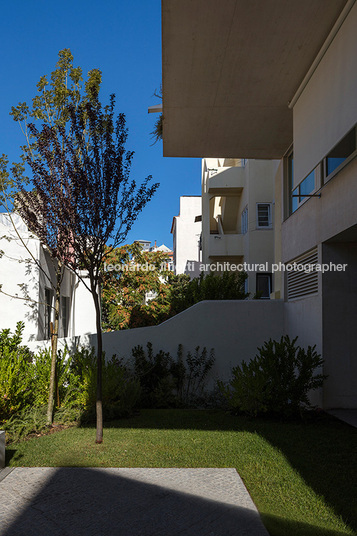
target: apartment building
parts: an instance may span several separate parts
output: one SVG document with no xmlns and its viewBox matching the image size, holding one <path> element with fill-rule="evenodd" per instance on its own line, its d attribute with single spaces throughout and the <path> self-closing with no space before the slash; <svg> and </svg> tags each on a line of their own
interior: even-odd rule
<svg viewBox="0 0 357 536">
<path fill-rule="evenodd" d="M 23 220 L 15 214 L 0 213 L 0 330 L 8 328 L 14 330 L 18 321 L 23 321 L 25 325 L 23 334 L 25 342 L 51 339 L 51 324 L 53 318 L 56 276 L 54 263 L 47 250 L 40 242 L 38 238 L 31 233 Z M 96 332 L 96 318 L 92 295 L 79 278 L 69 269 L 65 267 L 61 288 L 59 338 L 72 337 Z"/>
<path fill-rule="evenodd" d="M 280 161 L 275 180 L 275 204 L 273 208 L 275 264 L 282 267 L 273 276 L 273 297 L 284 300 L 284 332 L 298 337 L 301 345 L 315 344 L 325 359 L 324 371 L 329 377 L 325 383 L 322 403 L 325 408 L 357 408 L 357 352 L 354 340 L 354 327 L 357 323 L 357 154 L 356 135 L 357 113 L 357 4 L 355 0 L 266 0 L 245 1 L 216 0 L 179 1 L 163 0 L 163 109 L 164 155 L 192 157 L 223 155 L 227 158 L 268 159 Z M 300 268 L 308 264 L 316 269 L 311 271 L 296 269 L 287 273 L 286 267 L 294 265 Z"/>
<path fill-rule="evenodd" d="M 274 260 L 274 183 L 279 161 L 234 159 L 230 158 L 204 158 L 202 162 L 202 264 L 210 268 L 210 271 L 218 271 L 244 266 L 248 274 L 246 290 L 252 297 L 256 295 L 268 300 L 272 291 L 272 274 L 271 267 Z"/>
<path fill-rule="evenodd" d="M 171 232 L 173 236 L 173 261 L 175 274 L 189 274 L 191 278 L 199 276 L 200 272 L 199 267 L 201 259 L 202 203 L 200 196 L 180 196 L 180 206 L 179 215 L 174 217 L 172 223 Z"/>
</svg>

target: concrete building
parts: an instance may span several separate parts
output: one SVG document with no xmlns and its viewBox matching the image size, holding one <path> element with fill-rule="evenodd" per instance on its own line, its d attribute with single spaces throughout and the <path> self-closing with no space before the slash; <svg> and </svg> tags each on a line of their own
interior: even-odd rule
<svg viewBox="0 0 357 536">
<path fill-rule="evenodd" d="M 258 292 L 262 298 L 269 298 L 272 291 L 272 274 L 271 267 L 274 260 L 274 224 L 273 217 L 275 176 L 279 161 L 251 160 L 225 158 L 204 158 L 202 162 L 202 264 L 210 267 L 210 271 L 220 271 L 231 265 L 239 266 L 244 265 L 248 274 L 246 289 L 252 297 Z"/>
<path fill-rule="evenodd" d="M 0 283 L 1 287 L 0 296 L 0 329 L 9 328 L 13 331 L 18 321 L 24 321 L 25 325 L 24 334 L 24 341 L 30 341 L 45 340 L 50 338 L 50 323 L 53 319 L 54 291 L 56 278 L 54 265 L 47 250 L 34 235 L 30 233 L 26 225 L 20 217 L 14 214 L 10 218 L 8 214 L 0 213 Z M 95 311 L 92 297 L 90 293 L 76 275 L 70 269 L 65 269 L 61 289 L 59 337 L 73 337 L 96 332 Z"/>
<path fill-rule="evenodd" d="M 201 235 L 202 225 L 201 221 L 202 209 L 202 202 L 200 196 L 180 196 L 180 210 L 179 215 L 174 217 L 172 223 L 171 232 L 173 235 L 173 261 L 175 274 L 186 274 L 195 277 L 199 276 L 199 263 L 201 260 Z"/>
<path fill-rule="evenodd" d="M 353 0 L 235 0 L 204 0 L 175 2 L 162 0 L 163 46 L 163 138 L 164 156 L 194 157 L 224 155 L 229 158 L 281 160 L 276 176 L 274 213 L 275 261 L 282 264 L 274 275 L 273 296 L 284 300 L 284 320 L 282 330 L 292 336 L 298 335 L 300 345 L 316 344 L 325 359 L 324 372 L 329 375 L 324 387 L 322 404 L 326 408 L 338 407 L 349 408 L 357 407 L 357 353 L 353 329 L 357 322 L 357 157 L 356 135 L 357 113 L 357 3 Z M 307 263 L 316 267 L 311 273 L 298 269 L 287 274 L 286 268 L 294 263 L 301 268 Z M 324 273 L 315 269 L 323 263 L 331 268 Z M 333 270 L 333 265 L 348 265 L 345 270 Z"/>
</svg>

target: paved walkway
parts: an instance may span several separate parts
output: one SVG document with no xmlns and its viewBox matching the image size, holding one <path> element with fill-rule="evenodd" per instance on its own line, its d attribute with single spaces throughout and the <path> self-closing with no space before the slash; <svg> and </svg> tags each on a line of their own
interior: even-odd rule
<svg viewBox="0 0 357 536">
<path fill-rule="evenodd" d="M 40 468 L 16 468 L 0 471 L 0 507 L 0 536 L 7 536 L 207 536 L 269 536 L 248 493 L 235 469 L 158 469 Z"/>
</svg>

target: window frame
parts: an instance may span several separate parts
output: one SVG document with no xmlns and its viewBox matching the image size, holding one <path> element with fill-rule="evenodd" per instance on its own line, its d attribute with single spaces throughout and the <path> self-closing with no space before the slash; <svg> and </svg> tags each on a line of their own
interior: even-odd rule
<svg viewBox="0 0 357 536">
<path fill-rule="evenodd" d="M 264 300 L 270 299 L 270 296 L 272 292 L 272 273 L 268 272 L 259 272 L 257 273 L 256 274 L 256 295 L 259 291 L 258 290 L 258 279 L 260 279 L 267 278 L 268 282 L 268 288 L 269 292 L 267 293 L 270 295 L 266 296 L 262 296 L 258 299 L 266 299 Z"/>
<path fill-rule="evenodd" d="M 272 229 L 273 225 L 272 224 L 272 203 L 270 202 L 257 202 L 256 205 L 256 229 L 262 230 L 267 229 Z M 264 205 L 268 207 L 268 225 L 259 225 L 259 206 L 262 206 L 260 205 Z"/>
<path fill-rule="evenodd" d="M 248 205 L 246 205 L 243 210 L 241 214 L 241 234 L 245 235 L 248 231 Z"/>
</svg>

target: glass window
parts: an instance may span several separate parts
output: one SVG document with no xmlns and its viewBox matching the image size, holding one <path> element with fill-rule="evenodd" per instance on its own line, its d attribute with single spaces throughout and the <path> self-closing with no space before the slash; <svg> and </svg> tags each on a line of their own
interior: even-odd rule
<svg viewBox="0 0 357 536">
<path fill-rule="evenodd" d="M 356 132 L 355 127 L 338 143 L 326 157 L 326 176 L 327 176 L 334 172 L 356 149 Z"/>
<path fill-rule="evenodd" d="M 51 289 L 47 288 L 45 288 L 45 301 L 44 322 L 44 338 L 46 339 L 50 339 L 51 337 L 51 327 L 52 309 L 52 305 L 53 293 Z"/>
<path fill-rule="evenodd" d="M 271 290 L 271 275 L 270 273 L 266 273 L 264 274 L 256 274 L 256 293 L 258 298 L 268 299 L 270 298 Z"/>
<path fill-rule="evenodd" d="M 257 203 L 257 227 L 260 228 L 269 228 L 272 226 L 271 211 L 271 203 Z"/>
<path fill-rule="evenodd" d="M 315 188 L 315 171 L 313 171 L 299 184 L 300 190 L 300 201 L 302 201 L 306 195 L 308 195 L 312 193 Z"/>
<path fill-rule="evenodd" d="M 241 232 L 242 234 L 246 234 L 248 231 L 248 206 L 246 206 L 242 212 L 241 217 Z"/>
<path fill-rule="evenodd" d="M 60 325 L 61 327 L 60 332 L 60 336 L 62 337 L 66 337 L 68 336 L 69 314 L 69 306 L 70 298 L 68 297 L 63 297 L 62 295 L 61 300 L 61 304 Z"/>
</svg>

